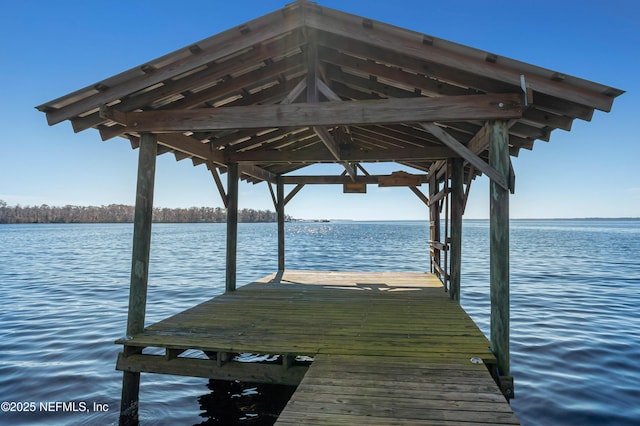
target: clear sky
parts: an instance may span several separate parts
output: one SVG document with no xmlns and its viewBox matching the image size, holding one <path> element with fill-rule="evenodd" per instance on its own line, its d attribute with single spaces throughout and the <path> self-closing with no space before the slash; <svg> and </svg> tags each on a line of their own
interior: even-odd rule
<svg viewBox="0 0 640 426">
<path fill-rule="evenodd" d="M 135 204 L 137 154 L 125 139 L 118 138 L 102 143 L 98 132 L 91 129 L 75 135 L 68 121 L 49 128 L 44 115 L 33 107 L 284 6 L 289 0 L 181 1 L 148 0 L 66 1 L 0 0 L 0 125 L 0 199 L 11 205 L 105 205 L 113 203 Z M 640 119 L 640 3 L 636 0 L 527 1 L 427 0 L 320 0 L 320 4 L 541 66 L 628 91 L 616 100 L 611 113 L 595 112 L 592 122 L 575 121 L 571 133 L 556 129 L 549 142 L 536 141 L 533 151 L 524 150 L 513 161 L 516 177 L 516 194 L 511 197 L 511 217 L 518 218 L 640 216 L 640 137 L 631 129 Z M 370 184 L 367 195 L 343 194 L 341 186 L 306 186 L 287 206 L 287 213 L 297 218 L 394 219 L 426 219 L 428 210 L 407 188 L 378 188 Z M 204 166 L 194 167 L 189 160 L 176 162 L 174 156 L 164 155 L 158 158 L 155 205 L 162 207 L 222 206 L 211 175 Z M 488 218 L 488 181 L 484 176 L 473 182 L 465 218 Z M 273 209 L 268 189 L 264 183 L 258 185 L 240 184 L 240 208 Z M 370 172 L 389 172 L 402 169 L 397 165 L 369 166 Z"/>
</svg>

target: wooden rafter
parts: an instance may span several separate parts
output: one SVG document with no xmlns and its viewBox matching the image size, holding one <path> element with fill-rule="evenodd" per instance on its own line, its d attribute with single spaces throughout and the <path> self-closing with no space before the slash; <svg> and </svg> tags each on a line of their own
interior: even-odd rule
<svg viewBox="0 0 640 426">
<path fill-rule="evenodd" d="M 464 70 L 473 75 L 488 76 L 497 81 L 502 81 L 514 87 L 520 87 L 520 76 L 527 73 L 527 85 L 534 91 L 569 100 L 578 104 L 592 105 L 601 110 L 610 111 L 613 97 L 603 94 L 574 89 L 552 80 L 553 72 L 547 71 L 548 77 L 537 74 L 542 70 L 529 68 L 523 63 L 512 62 L 519 67 L 517 69 L 503 65 L 503 62 L 509 62 L 507 58 L 500 58 L 504 61 L 488 61 L 483 58 L 472 58 L 465 55 L 467 48 L 412 32 L 402 32 L 391 26 L 378 22 L 372 23 L 373 28 L 365 28 L 362 24 L 362 18 L 323 8 L 323 13 L 309 14 L 306 18 L 306 25 L 310 28 L 330 34 L 344 37 L 350 40 L 371 44 L 373 32 L 377 35 L 373 44 L 382 51 L 400 52 L 405 56 L 457 69 Z"/>
<path fill-rule="evenodd" d="M 261 18 L 255 25 L 246 25 L 252 30 L 240 37 L 241 30 L 237 27 L 197 43 L 198 49 L 184 48 L 184 58 L 177 65 L 162 67 L 149 72 L 137 72 L 134 78 L 134 70 L 129 71 L 133 77 L 117 85 L 112 85 L 107 81 L 103 82 L 110 89 L 98 92 L 92 95 L 63 107 L 47 112 L 48 123 L 52 125 L 74 117 L 85 112 L 123 97 L 144 87 L 149 87 L 199 67 L 218 60 L 239 51 L 250 48 L 281 34 L 286 34 L 297 29 L 300 24 L 295 20 L 281 20 L 281 12 L 275 12 Z M 161 63 L 165 60 L 164 56 L 153 62 Z M 212 45 L 217 47 L 214 49 L 206 49 Z M 51 102 L 55 104 L 63 100 L 56 100 Z M 88 88 L 78 92 L 85 92 Z"/>
</svg>

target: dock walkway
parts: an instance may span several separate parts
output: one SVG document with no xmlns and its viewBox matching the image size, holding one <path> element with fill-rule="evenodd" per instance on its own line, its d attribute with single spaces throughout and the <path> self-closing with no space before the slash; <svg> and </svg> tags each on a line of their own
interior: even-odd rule
<svg viewBox="0 0 640 426">
<path fill-rule="evenodd" d="M 383 424 L 387 425 L 400 424 L 519 424 L 485 366 L 471 362 L 472 357 L 492 364 L 496 360 L 489 350 L 489 342 L 459 304 L 450 300 L 435 276 L 423 273 L 287 271 L 283 274 L 274 274 L 225 294 L 146 328 L 143 333 L 116 342 L 125 345 L 125 352 L 120 355 L 117 368 L 124 371 L 147 372 L 299 385 L 278 420 L 278 424 Z M 260 364 L 235 362 L 232 355 L 238 353 L 281 355 L 279 362 Z M 144 353 L 141 348 L 164 348 L 164 356 Z M 193 356 L 194 350 L 202 351 L 217 361 Z M 299 361 L 301 356 L 314 358 L 311 365 Z"/>
</svg>

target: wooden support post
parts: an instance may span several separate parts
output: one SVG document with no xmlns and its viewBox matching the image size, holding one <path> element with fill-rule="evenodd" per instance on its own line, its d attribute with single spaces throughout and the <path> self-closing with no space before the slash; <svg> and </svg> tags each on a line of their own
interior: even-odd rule
<svg viewBox="0 0 640 426">
<path fill-rule="evenodd" d="M 285 271 L 285 228 L 284 230 L 285 222 L 285 208 L 284 185 L 281 177 L 277 177 L 276 199 L 277 221 L 277 230 L 278 234 L 277 238 L 278 242 L 278 271 Z"/>
<path fill-rule="evenodd" d="M 140 140 L 135 211 L 134 218 L 133 244 L 127 329 L 126 334 L 130 336 L 141 333 L 144 329 L 146 306 L 152 219 L 155 171 L 157 152 L 157 137 L 153 134 L 142 134 Z M 138 408 L 140 373 L 124 372 L 123 377 L 120 417 L 119 422 L 122 425 L 138 424 Z"/>
<path fill-rule="evenodd" d="M 463 187 L 464 175 L 463 158 L 454 158 L 450 160 L 451 172 L 451 232 L 450 277 L 450 298 L 457 301 L 460 301 L 461 261 L 462 257 L 461 253 L 462 241 L 462 222 L 464 198 L 464 191 Z"/>
<path fill-rule="evenodd" d="M 510 373 L 509 336 L 510 308 L 509 272 L 509 191 L 491 179 L 490 186 L 490 288 L 491 308 L 490 333 L 491 347 L 498 361 L 499 376 L 509 377 Z M 506 121 L 492 121 L 490 125 L 489 158 L 490 165 L 507 179 L 509 173 L 509 162 L 508 129 Z M 512 388 L 509 393 L 512 394 Z"/>
<path fill-rule="evenodd" d="M 438 204 L 440 204 L 436 202 L 430 205 L 430 242 L 435 243 L 440 241 L 440 220 Z M 439 192 L 436 173 L 429 176 L 429 198 L 432 203 L 435 195 Z M 431 262 L 431 272 L 435 274 L 437 270 L 435 265 L 440 265 L 440 250 L 435 249 L 432 245 L 430 258 Z"/>
<path fill-rule="evenodd" d="M 239 175 L 237 163 L 231 163 L 226 165 L 228 170 L 227 177 L 227 197 L 228 201 L 227 212 L 227 242 L 226 265 L 226 281 L 225 292 L 231 292 L 236 290 L 237 249 L 238 207 L 238 179 Z"/>
</svg>

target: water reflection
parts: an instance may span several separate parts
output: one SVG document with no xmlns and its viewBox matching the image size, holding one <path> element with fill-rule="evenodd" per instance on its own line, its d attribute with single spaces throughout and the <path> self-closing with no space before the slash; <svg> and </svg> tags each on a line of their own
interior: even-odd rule
<svg viewBox="0 0 640 426">
<path fill-rule="evenodd" d="M 210 380 L 207 386 L 210 392 L 198 398 L 201 412 L 200 416 L 206 420 L 196 425 L 258 425 L 262 426 L 273 425 L 290 398 L 296 390 L 295 386 L 268 384 L 263 384 L 235 381 Z"/>
</svg>

